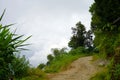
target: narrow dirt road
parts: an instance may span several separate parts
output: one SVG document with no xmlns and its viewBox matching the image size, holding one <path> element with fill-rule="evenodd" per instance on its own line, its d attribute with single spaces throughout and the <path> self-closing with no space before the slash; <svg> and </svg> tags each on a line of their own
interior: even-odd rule
<svg viewBox="0 0 120 80">
<path fill-rule="evenodd" d="M 92 57 L 93 56 L 87 56 L 89 57 L 84 57 L 80 58 L 72 63 L 67 70 L 62 72 L 51 75 L 49 75 L 50 80 L 89 80 L 91 76 L 97 72 L 98 71 L 98 67 L 94 65 L 91 63 Z"/>
</svg>

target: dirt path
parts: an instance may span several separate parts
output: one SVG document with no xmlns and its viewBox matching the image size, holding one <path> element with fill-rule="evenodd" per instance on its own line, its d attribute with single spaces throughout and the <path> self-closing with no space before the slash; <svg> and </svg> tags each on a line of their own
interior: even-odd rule
<svg viewBox="0 0 120 80">
<path fill-rule="evenodd" d="M 92 57 L 93 56 L 87 56 L 89 57 L 84 57 L 80 58 L 72 63 L 67 70 L 62 72 L 50 75 L 49 76 L 50 80 L 89 80 L 92 75 L 98 71 L 98 67 L 97 67 L 91 63 Z"/>
</svg>

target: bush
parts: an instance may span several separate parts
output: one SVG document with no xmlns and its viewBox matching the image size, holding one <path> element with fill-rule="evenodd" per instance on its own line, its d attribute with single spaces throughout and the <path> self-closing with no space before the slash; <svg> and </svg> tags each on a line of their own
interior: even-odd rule
<svg viewBox="0 0 120 80">
<path fill-rule="evenodd" d="M 113 58 L 109 60 L 109 64 L 106 64 L 108 65 L 104 67 L 97 73 L 92 77 L 91 78 L 90 80 L 115 80 L 110 78 L 112 78 L 112 70 L 113 66 L 114 58 Z M 93 58 L 96 59 L 94 58 L 98 59 L 101 59 L 102 57 L 98 55 L 94 55 Z"/>
<path fill-rule="evenodd" d="M 116 80 L 120 80 L 120 64 L 116 64 L 114 68 L 114 73 L 113 71 L 114 79 Z"/>
<path fill-rule="evenodd" d="M 95 75 L 94 77 L 90 78 L 90 80 L 110 80 L 111 78 L 111 76 L 108 69 L 106 68 L 102 70 L 96 74 Z"/>
<path fill-rule="evenodd" d="M 39 69 L 37 68 L 31 68 L 30 70 L 29 68 L 28 74 L 29 75 L 21 79 L 22 80 L 48 80 L 46 77 L 45 73 Z"/>
<path fill-rule="evenodd" d="M 11 32 L 10 27 L 11 26 L 14 24 L 6 25 L 3 26 L 1 23 L 2 18 L 5 12 L 5 9 L 3 13 L 1 17 L 0 15 L 0 79 L 3 80 L 13 79 L 15 77 L 19 77 L 17 76 L 16 76 L 16 72 L 17 72 L 14 67 L 17 67 L 15 66 L 14 65 L 16 60 L 17 62 L 17 59 L 15 55 L 16 52 L 16 54 L 18 53 L 22 50 L 26 50 L 22 47 L 27 45 L 29 44 L 23 44 L 26 40 L 30 38 L 30 37 L 27 38 L 22 40 L 23 36 L 24 35 L 18 35 L 13 32 Z M 21 67 L 20 65 L 19 70 L 22 66 L 22 69 L 24 67 L 23 62 L 25 61 L 20 61 L 19 59 L 18 64 L 21 63 L 19 64 L 23 63 Z M 19 71 L 18 70 L 19 74 L 23 74 L 23 71 L 25 72 L 27 70 L 25 70 L 22 71 L 21 72 Z"/>
<path fill-rule="evenodd" d="M 37 68 L 38 68 L 42 70 L 45 66 L 44 62 L 43 64 L 42 62 L 41 64 L 39 64 Z"/>
<path fill-rule="evenodd" d="M 83 47 L 79 47 L 75 49 L 73 49 L 68 53 L 73 55 L 80 54 L 85 54 L 86 49 Z"/>
<path fill-rule="evenodd" d="M 72 62 L 80 57 L 87 55 L 85 54 L 78 54 L 74 55 L 76 54 L 72 55 L 71 53 L 66 53 L 68 54 L 65 54 L 61 56 L 56 58 L 52 61 L 51 61 L 49 66 L 48 64 L 45 68 L 45 72 L 49 73 L 53 73 L 58 72 L 62 70 L 66 70 L 68 65 Z"/>
<path fill-rule="evenodd" d="M 11 63 L 14 73 L 14 75 L 15 77 L 20 79 L 25 76 L 28 75 L 29 63 L 30 62 L 26 60 L 25 56 L 20 57 L 19 55 L 17 58 L 16 56 L 16 58 L 12 63 L 12 65 Z"/>
<path fill-rule="evenodd" d="M 48 61 L 51 61 L 55 58 L 51 55 L 53 54 L 49 54 L 47 57 Z"/>
</svg>

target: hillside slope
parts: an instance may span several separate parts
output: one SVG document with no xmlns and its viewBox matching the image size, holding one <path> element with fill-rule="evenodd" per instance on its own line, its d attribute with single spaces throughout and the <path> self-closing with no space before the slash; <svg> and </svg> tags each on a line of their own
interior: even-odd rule
<svg viewBox="0 0 120 80">
<path fill-rule="evenodd" d="M 91 76 L 97 72 L 98 70 L 99 72 L 99 68 L 93 64 L 91 63 L 92 57 L 93 56 L 87 56 L 89 57 L 84 57 L 80 58 L 72 63 L 71 64 L 66 71 L 61 72 L 59 73 L 53 74 L 49 74 L 48 76 L 50 80 L 89 80 Z"/>
</svg>

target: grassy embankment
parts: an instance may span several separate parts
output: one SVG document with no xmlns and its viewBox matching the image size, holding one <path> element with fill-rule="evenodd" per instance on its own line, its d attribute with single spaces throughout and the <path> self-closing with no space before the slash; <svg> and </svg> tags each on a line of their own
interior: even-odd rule
<svg viewBox="0 0 120 80">
<path fill-rule="evenodd" d="M 93 57 L 93 62 L 98 62 L 95 64 L 98 64 L 94 66 L 98 66 L 100 69 L 100 71 L 95 74 L 92 76 L 91 76 L 90 80 L 110 80 L 111 78 L 111 74 L 110 70 L 112 69 L 113 61 L 113 60 L 111 57 L 110 59 L 106 59 L 106 55 L 102 54 L 103 55 L 99 54 L 94 54 Z M 107 64 L 105 61 L 107 60 Z"/>
<path fill-rule="evenodd" d="M 77 59 L 81 57 L 90 55 L 91 54 L 84 53 L 84 52 L 83 48 L 79 48 L 72 50 L 67 53 L 64 53 L 59 56 L 54 58 L 50 63 L 50 64 L 46 66 L 44 71 L 47 73 L 53 73 L 58 72 L 64 70 L 66 70 L 69 64 L 76 60 Z"/>
<path fill-rule="evenodd" d="M 78 48 L 73 50 L 72 50 L 66 53 L 67 52 L 63 53 L 65 52 L 61 53 L 59 56 L 53 57 L 55 58 L 51 61 L 50 62 L 48 65 L 46 64 L 43 70 L 38 69 L 40 68 L 35 68 L 28 71 L 28 76 L 23 78 L 22 80 L 48 80 L 47 76 L 45 75 L 48 73 L 56 73 L 67 69 L 70 64 L 71 63 L 81 57 L 87 56 L 92 54 L 89 54 L 85 53 L 83 48 Z"/>
</svg>

